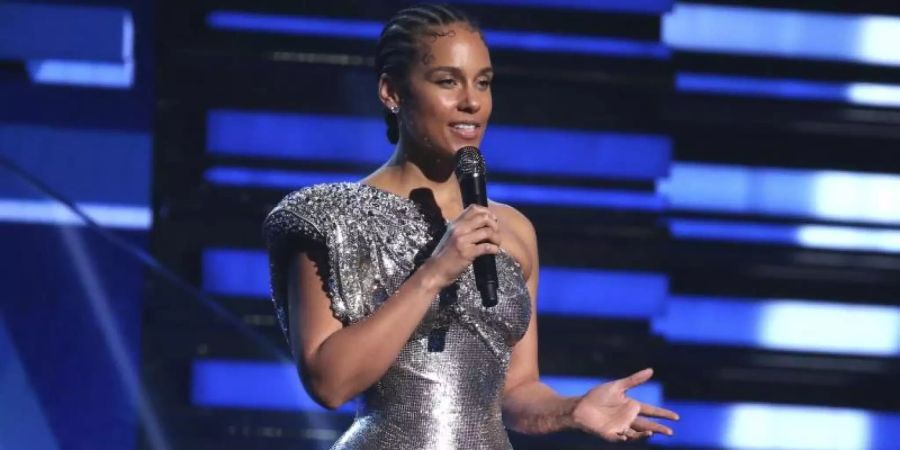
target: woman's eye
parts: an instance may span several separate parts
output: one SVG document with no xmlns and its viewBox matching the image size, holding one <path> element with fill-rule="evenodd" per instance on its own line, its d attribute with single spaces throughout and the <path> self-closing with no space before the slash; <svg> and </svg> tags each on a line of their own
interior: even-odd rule
<svg viewBox="0 0 900 450">
<path fill-rule="evenodd" d="M 439 80 L 438 83 L 439 84 L 443 86 L 452 86 L 455 84 L 455 80 L 451 79 L 442 79 L 444 80 Z"/>
<path fill-rule="evenodd" d="M 478 83 L 482 88 L 486 88 L 491 86 L 492 80 L 488 80 L 487 79 L 483 80 L 480 80 Z"/>
</svg>

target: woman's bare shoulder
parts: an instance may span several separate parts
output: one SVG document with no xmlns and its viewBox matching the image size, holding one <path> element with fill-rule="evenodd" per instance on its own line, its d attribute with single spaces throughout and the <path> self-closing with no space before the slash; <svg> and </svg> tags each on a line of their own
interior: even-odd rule
<svg viewBox="0 0 900 450">
<path fill-rule="evenodd" d="M 532 222 L 519 210 L 509 205 L 491 200 L 488 207 L 500 220 L 501 228 L 505 233 L 502 247 L 520 263 L 526 276 L 531 273 L 531 269 L 537 260 L 537 252 L 536 233 Z"/>
</svg>

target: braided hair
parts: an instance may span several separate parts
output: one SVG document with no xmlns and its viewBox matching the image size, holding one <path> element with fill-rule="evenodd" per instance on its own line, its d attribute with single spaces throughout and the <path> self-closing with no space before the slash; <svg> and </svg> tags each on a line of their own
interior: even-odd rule
<svg viewBox="0 0 900 450">
<path fill-rule="evenodd" d="M 418 41 L 434 27 L 447 26 L 456 23 L 462 23 L 477 31 L 480 29 L 473 19 L 457 8 L 442 4 L 423 4 L 401 10 L 385 24 L 376 46 L 375 69 L 377 77 L 385 74 L 402 87 L 406 84 L 409 72 L 418 55 Z M 387 126 L 387 136 L 390 143 L 395 144 L 399 141 L 399 125 L 397 116 L 384 108 L 384 119 Z"/>
</svg>

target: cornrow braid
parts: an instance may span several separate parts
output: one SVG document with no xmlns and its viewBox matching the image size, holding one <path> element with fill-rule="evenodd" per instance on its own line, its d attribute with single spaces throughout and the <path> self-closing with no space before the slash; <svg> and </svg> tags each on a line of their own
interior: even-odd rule
<svg viewBox="0 0 900 450">
<path fill-rule="evenodd" d="M 385 74 L 401 86 L 405 85 L 411 68 L 418 55 L 418 40 L 428 34 L 429 29 L 459 23 L 465 24 L 475 30 L 479 29 L 477 23 L 462 11 L 452 6 L 443 4 L 421 4 L 401 10 L 386 23 L 376 45 L 375 70 L 378 77 Z M 399 141 L 399 124 L 396 115 L 384 108 L 384 119 L 387 126 L 387 136 L 390 143 L 395 144 Z"/>
</svg>

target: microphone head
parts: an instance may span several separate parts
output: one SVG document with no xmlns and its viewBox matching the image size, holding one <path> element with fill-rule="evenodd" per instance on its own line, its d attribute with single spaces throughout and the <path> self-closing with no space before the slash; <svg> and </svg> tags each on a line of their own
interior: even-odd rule
<svg viewBox="0 0 900 450">
<path fill-rule="evenodd" d="M 475 175 L 484 176 L 486 171 L 483 158 L 478 148 L 473 146 L 467 146 L 458 150 L 456 154 L 456 160 L 455 173 L 458 179 L 468 175 Z"/>
</svg>

